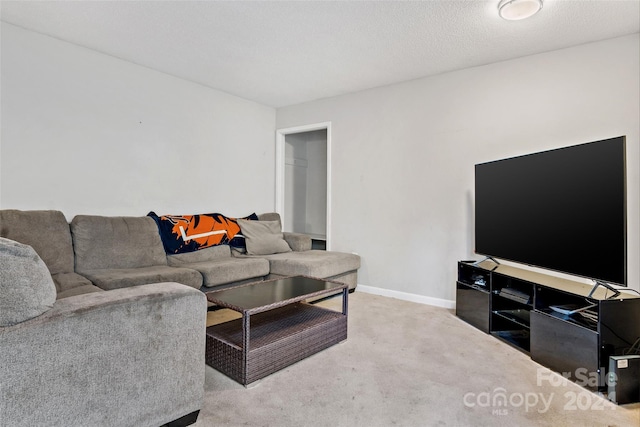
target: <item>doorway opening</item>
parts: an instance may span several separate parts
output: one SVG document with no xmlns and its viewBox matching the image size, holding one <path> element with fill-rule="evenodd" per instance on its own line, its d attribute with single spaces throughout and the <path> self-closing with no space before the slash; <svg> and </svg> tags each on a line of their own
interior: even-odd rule
<svg viewBox="0 0 640 427">
<path fill-rule="evenodd" d="M 313 249 L 330 249 L 330 202 L 331 198 L 330 173 L 330 123 L 316 124 L 277 130 L 276 136 L 276 210 L 282 218 L 283 231 L 302 233 L 312 236 Z"/>
</svg>

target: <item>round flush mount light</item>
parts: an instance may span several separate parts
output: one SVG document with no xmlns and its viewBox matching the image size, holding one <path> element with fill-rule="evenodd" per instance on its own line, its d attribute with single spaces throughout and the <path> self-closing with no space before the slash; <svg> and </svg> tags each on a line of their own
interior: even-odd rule
<svg viewBox="0 0 640 427">
<path fill-rule="evenodd" d="M 499 14 L 504 20 L 520 20 L 528 18 L 532 16 L 542 9 L 543 4 L 543 0 L 501 0 L 498 6 Z"/>
</svg>

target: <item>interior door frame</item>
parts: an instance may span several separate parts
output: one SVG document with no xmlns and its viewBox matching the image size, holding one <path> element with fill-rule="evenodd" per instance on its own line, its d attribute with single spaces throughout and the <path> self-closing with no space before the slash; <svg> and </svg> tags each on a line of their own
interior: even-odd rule
<svg viewBox="0 0 640 427">
<path fill-rule="evenodd" d="M 326 130 L 327 134 L 327 140 L 326 144 L 327 152 L 327 167 L 326 176 L 327 180 L 326 215 L 326 249 L 331 250 L 331 156 L 331 122 L 324 122 L 319 123 L 279 129 L 276 130 L 276 161 L 275 170 L 276 174 L 275 179 L 275 211 L 281 215 L 283 225 L 285 222 L 285 165 L 286 161 L 285 156 L 285 139 L 287 135 L 318 130 Z"/>
</svg>

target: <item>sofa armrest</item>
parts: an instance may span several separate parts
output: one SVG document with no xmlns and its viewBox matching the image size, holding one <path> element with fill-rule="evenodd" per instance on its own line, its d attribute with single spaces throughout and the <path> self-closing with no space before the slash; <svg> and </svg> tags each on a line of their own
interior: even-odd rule
<svg viewBox="0 0 640 427">
<path fill-rule="evenodd" d="M 293 251 L 306 251 L 311 249 L 312 245 L 312 240 L 310 236 L 305 234 L 300 233 L 288 232 L 283 233 L 285 240 L 289 245 Z"/>
<path fill-rule="evenodd" d="M 20 426 L 46 425 L 51 426 L 91 425 L 110 426 L 159 426 L 200 409 L 204 393 L 206 298 L 201 291 L 176 283 L 157 283 L 129 288 L 79 295 L 58 300 L 50 311 L 28 321 L 0 329 L 0 417 L 3 425 Z"/>
</svg>

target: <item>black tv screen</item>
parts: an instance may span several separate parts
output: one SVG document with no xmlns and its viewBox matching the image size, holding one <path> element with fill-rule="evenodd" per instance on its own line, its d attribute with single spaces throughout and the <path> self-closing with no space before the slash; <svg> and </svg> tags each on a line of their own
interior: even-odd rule
<svg viewBox="0 0 640 427">
<path fill-rule="evenodd" d="M 595 280 L 627 286 L 626 251 L 626 201 L 625 136 L 475 165 L 475 251 L 479 254 L 580 276 Z"/>
</svg>

